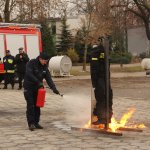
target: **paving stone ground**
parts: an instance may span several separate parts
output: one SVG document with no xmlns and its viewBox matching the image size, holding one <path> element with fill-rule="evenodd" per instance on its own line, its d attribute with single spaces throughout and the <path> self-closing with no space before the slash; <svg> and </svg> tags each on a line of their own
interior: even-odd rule
<svg viewBox="0 0 150 150">
<path fill-rule="evenodd" d="M 10 89 L 6 90 L 0 89 L 0 150 L 101 150 L 99 149 L 108 150 L 150 150 L 150 103 L 148 98 L 143 101 L 142 96 L 138 99 L 134 97 L 128 95 L 123 97 L 117 93 L 114 96 L 114 116 L 118 119 L 132 107 L 136 108 L 136 113 L 134 113 L 130 121 L 130 122 L 134 121 L 135 124 L 144 123 L 147 127 L 141 132 L 122 132 L 124 136 L 120 137 L 114 136 L 88 132 L 83 132 L 71 130 L 71 126 L 82 126 L 90 119 L 90 88 L 86 85 L 90 85 L 89 80 L 87 80 L 87 83 L 81 81 L 80 89 L 70 83 L 68 89 L 61 91 L 65 94 L 63 98 L 59 96 L 54 94 L 48 90 L 46 97 L 46 102 L 45 107 L 40 110 L 42 111 L 41 118 L 41 123 L 45 128 L 42 130 L 37 130 L 33 132 L 29 131 L 27 126 L 25 113 L 26 109 L 26 104 L 23 95 L 23 91 L 13 90 Z M 66 81 L 61 81 L 59 78 L 56 83 L 60 89 Z M 129 90 L 133 90 L 130 87 Z M 77 82 L 80 82 L 78 79 Z"/>
</svg>

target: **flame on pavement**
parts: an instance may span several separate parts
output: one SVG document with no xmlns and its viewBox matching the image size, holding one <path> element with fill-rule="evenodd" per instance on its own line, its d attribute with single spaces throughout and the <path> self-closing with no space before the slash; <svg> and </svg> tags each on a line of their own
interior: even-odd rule
<svg viewBox="0 0 150 150">
<path fill-rule="evenodd" d="M 109 130 L 113 131 L 111 132 L 116 132 L 116 130 L 123 127 L 128 128 L 145 128 L 145 125 L 143 124 L 129 125 L 127 125 L 128 122 L 132 115 L 135 111 L 135 108 L 131 108 L 128 112 L 123 115 L 119 122 L 113 117 L 111 119 L 111 123 L 109 125 Z M 91 126 L 91 120 L 83 127 L 86 128 L 90 128 Z M 97 126 L 99 127 L 97 128 L 104 129 L 104 125 L 102 124 L 101 124 Z"/>
</svg>

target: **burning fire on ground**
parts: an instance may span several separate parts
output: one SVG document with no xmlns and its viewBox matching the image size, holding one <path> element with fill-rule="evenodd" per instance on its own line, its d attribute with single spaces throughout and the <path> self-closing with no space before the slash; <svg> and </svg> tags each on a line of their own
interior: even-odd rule
<svg viewBox="0 0 150 150">
<path fill-rule="evenodd" d="M 125 127 L 126 128 L 145 128 L 145 125 L 143 124 L 129 125 L 127 125 L 128 121 L 131 117 L 134 112 L 135 112 L 135 108 L 131 108 L 133 109 L 130 109 L 127 113 L 123 115 L 119 122 L 113 117 L 111 119 L 111 123 L 109 125 L 109 130 L 113 131 L 111 132 L 116 132 L 117 129 Z M 90 128 L 91 126 L 91 120 L 83 127 L 86 128 Z M 102 124 L 101 124 L 97 126 L 99 127 L 97 128 L 104 129 L 104 125 Z"/>
</svg>

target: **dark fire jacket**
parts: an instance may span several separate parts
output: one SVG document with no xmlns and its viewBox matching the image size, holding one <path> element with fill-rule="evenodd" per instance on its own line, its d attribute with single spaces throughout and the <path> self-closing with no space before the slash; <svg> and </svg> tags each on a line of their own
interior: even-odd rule
<svg viewBox="0 0 150 150">
<path fill-rule="evenodd" d="M 26 64 L 29 60 L 28 55 L 24 53 L 20 54 L 17 54 L 15 58 L 16 65 L 17 69 L 17 72 L 21 73 L 25 73 L 26 68 Z M 20 58 L 20 55 L 22 55 L 22 58 Z"/>
<path fill-rule="evenodd" d="M 25 89 L 36 88 L 34 89 L 38 88 L 37 89 L 43 84 L 43 79 L 45 79 L 47 83 L 52 90 L 56 89 L 55 85 L 52 80 L 51 75 L 48 69 L 48 66 L 46 65 L 43 66 L 39 61 L 39 57 L 35 58 L 37 59 L 33 59 L 28 62 L 26 66 L 26 71 L 24 81 L 24 87 Z"/>
<path fill-rule="evenodd" d="M 105 78 L 106 74 L 105 69 L 105 60 L 104 47 L 101 45 L 102 46 L 98 46 L 92 49 L 91 52 L 92 50 L 91 55 L 90 66 L 91 78 L 93 87 L 96 87 L 97 83 L 99 78 Z"/>
<path fill-rule="evenodd" d="M 15 71 L 15 65 L 14 67 L 15 63 L 15 59 L 14 56 L 10 55 L 9 56 L 5 56 L 3 59 L 4 67 L 5 73 L 14 73 Z"/>
</svg>

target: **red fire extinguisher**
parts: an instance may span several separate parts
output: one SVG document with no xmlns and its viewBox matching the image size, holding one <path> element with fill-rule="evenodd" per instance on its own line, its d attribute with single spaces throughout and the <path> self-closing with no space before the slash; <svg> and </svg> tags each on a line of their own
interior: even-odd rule
<svg viewBox="0 0 150 150">
<path fill-rule="evenodd" d="M 0 74 L 4 74 L 4 64 L 2 63 L 0 63 Z"/>
<path fill-rule="evenodd" d="M 46 90 L 44 88 L 40 88 L 39 90 L 38 88 L 38 92 L 36 104 L 37 107 L 44 107 L 45 100 Z"/>
</svg>

